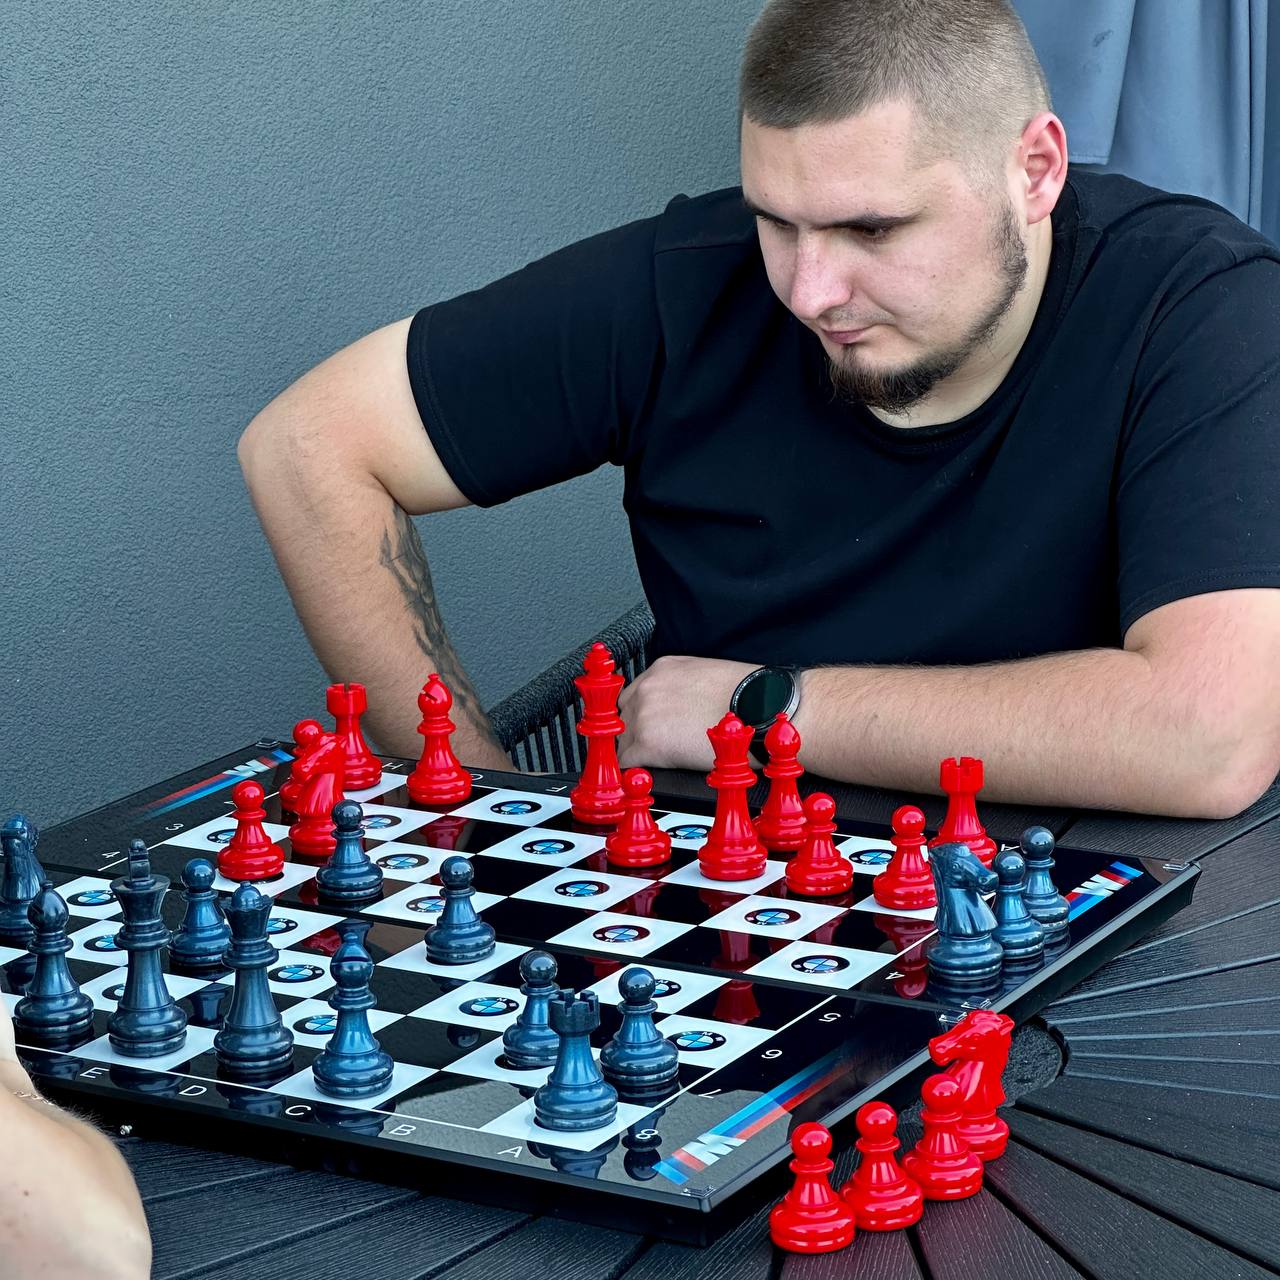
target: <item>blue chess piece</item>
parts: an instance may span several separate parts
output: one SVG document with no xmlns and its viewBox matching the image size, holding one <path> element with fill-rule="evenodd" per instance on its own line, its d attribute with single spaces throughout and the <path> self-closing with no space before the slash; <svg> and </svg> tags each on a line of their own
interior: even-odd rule
<svg viewBox="0 0 1280 1280">
<path fill-rule="evenodd" d="M 992 936 L 1004 951 L 1004 968 L 1031 969 L 1043 960 L 1045 945 L 1045 930 L 1027 911 L 1023 897 L 1026 872 L 1025 860 L 1017 850 L 1008 849 L 1000 852 L 993 859 L 992 868 L 999 880 L 995 909 L 996 925 Z"/>
<path fill-rule="evenodd" d="M 365 1098 L 381 1093 L 391 1083 L 394 1067 L 391 1056 L 381 1049 L 369 1026 L 367 1011 L 377 1003 L 369 990 L 374 967 L 363 941 L 371 922 L 347 920 L 337 926 L 342 940 L 331 961 L 331 974 L 338 987 L 327 1001 L 337 1014 L 337 1026 L 312 1067 L 314 1083 L 322 1093 L 337 1098 Z"/>
<path fill-rule="evenodd" d="M 251 881 L 238 885 L 226 910 L 232 940 L 225 954 L 225 966 L 235 971 L 231 1005 L 213 1042 L 220 1073 L 235 1079 L 256 1080 L 273 1078 L 286 1071 L 292 1060 L 293 1034 L 284 1024 L 269 987 L 267 971 L 279 955 L 268 939 L 267 926 L 272 903 Z"/>
<path fill-rule="evenodd" d="M 145 842 L 135 838 L 128 845 L 128 875 L 114 880 L 111 885 L 125 920 L 117 944 L 128 953 L 128 967 L 124 992 L 108 1023 L 109 1042 L 119 1053 L 132 1057 L 156 1057 L 179 1050 L 186 1037 L 187 1017 L 165 986 L 160 957 L 171 936 L 160 916 L 160 904 L 169 885 L 168 878 L 152 874 Z"/>
<path fill-rule="evenodd" d="M 1056 844 L 1053 834 L 1044 826 L 1035 826 L 1024 830 L 1020 840 L 1020 848 L 1025 858 L 1027 873 L 1023 897 L 1027 911 L 1044 929 L 1046 951 L 1052 951 L 1064 944 L 1069 936 L 1068 918 L 1070 906 L 1057 889 L 1052 876 Z"/>
<path fill-rule="evenodd" d="M 993 989 L 998 985 L 1003 959 L 1002 949 L 992 936 L 996 923 L 995 917 L 981 895 L 995 889 L 999 879 L 962 843 L 945 843 L 930 849 L 930 866 L 936 886 L 938 937 L 926 956 L 930 979 L 937 986 L 953 991 L 971 993 Z"/>
<path fill-rule="evenodd" d="M 315 877 L 317 888 L 322 898 L 339 903 L 351 903 L 371 900 L 379 895 L 384 878 L 382 869 L 372 862 L 364 848 L 363 809 L 357 801 L 343 799 L 333 809 L 335 847 L 327 863 L 318 870 Z"/>
<path fill-rule="evenodd" d="M 474 870 L 469 859 L 461 856 L 452 856 L 444 860 L 440 872 L 444 893 L 444 903 L 439 922 L 426 931 L 425 942 L 428 958 L 436 964 L 457 965 L 478 962 L 491 956 L 495 949 L 495 933 L 492 927 L 480 919 L 472 903 Z"/>
<path fill-rule="evenodd" d="M 657 1100 L 671 1092 L 678 1073 L 678 1052 L 675 1045 L 659 1034 L 653 1019 L 658 1004 L 652 998 L 656 983 L 651 972 L 639 966 L 625 970 L 619 980 L 621 1026 L 600 1054 L 600 1063 L 605 1079 L 615 1087 L 620 1097 L 629 1100 Z"/>
<path fill-rule="evenodd" d="M 65 955 L 72 945 L 66 934 L 68 911 L 64 901 L 46 880 L 31 902 L 29 917 L 35 933 L 31 948 L 36 958 L 34 974 L 24 997 L 18 1001 L 14 1011 L 15 1029 L 20 1042 L 45 1047 L 71 1046 L 88 1033 L 93 1024 L 94 1008 L 91 998 L 81 991 L 70 971 Z"/>
<path fill-rule="evenodd" d="M 563 989 L 550 998 L 549 1007 L 551 1026 L 560 1038 L 560 1049 L 548 1081 L 535 1092 L 533 1100 L 536 1124 L 552 1131 L 580 1132 L 608 1125 L 616 1118 L 617 1092 L 604 1079 L 590 1050 L 589 1036 L 600 1024 L 598 996 L 589 990 L 578 995 Z"/>
<path fill-rule="evenodd" d="M 27 950 L 35 934 L 28 915 L 29 904 L 40 890 L 44 875 L 36 856 L 38 828 L 22 814 L 13 814 L 0 829 L 0 843 L 4 857 L 3 875 L 0 879 L 0 943 Z"/>
<path fill-rule="evenodd" d="M 503 1055 L 507 1065 L 518 1070 L 545 1069 L 554 1064 L 559 1046 L 559 1037 L 549 1024 L 548 1001 L 556 992 L 557 961 L 549 952 L 534 950 L 525 953 L 520 959 L 519 970 L 522 980 L 521 991 L 526 1000 L 516 1020 L 503 1032 Z"/>
<path fill-rule="evenodd" d="M 223 957 L 231 936 L 231 931 L 219 905 L 213 886 L 215 869 L 212 863 L 202 858 L 193 858 L 185 864 L 182 875 L 186 905 L 183 921 L 170 940 L 170 970 L 195 975 L 213 974 L 224 969 Z"/>
</svg>

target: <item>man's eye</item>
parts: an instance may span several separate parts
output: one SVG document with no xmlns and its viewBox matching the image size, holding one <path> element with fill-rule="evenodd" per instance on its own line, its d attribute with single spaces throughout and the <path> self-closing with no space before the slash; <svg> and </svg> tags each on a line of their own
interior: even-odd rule
<svg viewBox="0 0 1280 1280">
<path fill-rule="evenodd" d="M 869 243 L 881 243 L 887 240 L 892 229 L 887 227 L 866 229 L 858 232 L 859 237 L 863 240 Z"/>
<path fill-rule="evenodd" d="M 779 231 L 787 231 L 792 230 L 791 224 L 775 219 L 763 214 L 756 214 L 757 220 Z"/>
</svg>

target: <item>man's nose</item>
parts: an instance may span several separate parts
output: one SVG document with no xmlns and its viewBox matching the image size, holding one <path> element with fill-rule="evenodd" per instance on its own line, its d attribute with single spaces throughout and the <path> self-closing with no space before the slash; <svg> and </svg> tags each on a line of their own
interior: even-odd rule
<svg viewBox="0 0 1280 1280">
<path fill-rule="evenodd" d="M 790 309 L 799 319 L 814 322 L 827 313 L 845 305 L 852 295 L 852 285 L 837 258 L 828 248 L 814 241 L 802 242 L 797 247 L 795 270 L 791 286 Z"/>
</svg>

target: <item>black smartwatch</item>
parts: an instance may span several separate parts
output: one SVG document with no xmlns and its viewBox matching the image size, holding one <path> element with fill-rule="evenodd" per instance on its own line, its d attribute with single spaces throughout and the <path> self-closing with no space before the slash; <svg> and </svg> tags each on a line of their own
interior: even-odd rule
<svg viewBox="0 0 1280 1280">
<path fill-rule="evenodd" d="M 730 709 L 741 720 L 753 729 L 751 754 L 758 764 L 764 765 L 767 755 L 764 746 L 764 736 L 780 712 L 793 717 L 799 705 L 799 668 L 775 665 L 759 667 L 747 674 L 738 685 L 731 696 Z"/>
</svg>

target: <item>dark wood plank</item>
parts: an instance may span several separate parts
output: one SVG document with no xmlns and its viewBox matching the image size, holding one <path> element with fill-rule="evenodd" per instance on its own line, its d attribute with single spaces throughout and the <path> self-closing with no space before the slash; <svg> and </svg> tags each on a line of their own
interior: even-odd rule
<svg viewBox="0 0 1280 1280">
<path fill-rule="evenodd" d="M 1155 1055 L 1137 1059 L 1070 1054 L 1065 1069 L 1066 1077 L 1108 1081 L 1129 1081 L 1162 1089 L 1170 1087 L 1185 1088 L 1242 1100 L 1280 1100 L 1280 1074 L 1272 1064 L 1191 1060 Z"/>
<path fill-rule="evenodd" d="M 546 1217 L 536 1218 L 442 1271 L 429 1270 L 431 1257 L 424 1258 L 424 1275 L 446 1275 L 451 1280 L 529 1280 L 536 1276 L 554 1276 L 558 1280 L 607 1280 L 622 1275 L 646 1247 L 643 1236 Z M 430 1248 L 430 1233 L 424 1233 L 419 1239 Z"/>
<path fill-rule="evenodd" d="M 353 1275 L 376 1274 L 379 1280 L 420 1280 L 437 1275 L 518 1228 L 529 1219 L 514 1212 L 414 1194 L 406 1200 L 368 1210 L 355 1219 L 307 1231 L 304 1238 L 290 1237 L 263 1248 L 216 1260 L 211 1270 L 198 1270 L 199 1280 L 249 1280 L 250 1276 L 271 1280 L 351 1280 Z"/>
<path fill-rule="evenodd" d="M 1263 1265 L 1280 1268 L 1280 1194 L 1218 1172 L 1205 1170 L 1175 1159 L 1012 1108 L 1005 1113 L 1016 1140 L 1096 1181 Z"/>
<path fill-rule="evenodd" d="M 1020 1280 L 1073 1280 L 1081 1273 L 986 1189 L 971 1198 L 954 1202 L 930 1202 L 916 1231 L 932 1280 L 971 1280 L 975 1277 L 1016 1277 Z"/>
<path fill-rule="evenodd" d="M 218 1188 L 222 1195 L 232 1183 L 267 1178 L 280 1171 L 280 1166 L 246 1157 L 179 1146 L 164 1142 L 132 1139 L 117 1142 L 117 1146 L 128 1163 L 144 1202 L 150 1202 L 199 1189 L 207 1191 Z"/>
<path fill-rule="evenodd" d="M 1063 1077 L 1047 1088 L 1024 1096 L 1019 1103 L 1020 1108 L 1162 1153 L 1280 1190 L 1280 1104 L 1259 1099 L 1243 1099 L 1196 1090 L 1170 1088 L 1156 1089 L 1142 1084 Z"/>
<path fill-rule="evenodd" d="M 1096 1035 L 1074 1034 L 1069 1038 L 1071 1059 L 1085 1058 L 1105 1060 L 1113 1057 L 1137 1062 L 1154 1055 L 1170 1059 L 1202 1062 L 1280 1065 L 1280 1029 L 1259 1032 L 1213 1031 L 1202 1028 L 1198 1018 L 1183 1020 L 1187 1029 L 1163 1035 Z M 1273 1072 L 1273 1078 L 1280 1086 L 1280 1072 Z"/>
<path fill-rule="evenodd" d="M 776 1271 L 775 1258 L 780 1256 L 771 1243 L 768 1232 L 768 1215 L 772 1206 L 766 1203 L 751 1212 L 710 1246 L 702 1248 L 660 1241 L 652 1244 L 625 1274 L 625 1280 L 770 1280 Z"/>
<path fill-rule="evenodd" d="M 822 1255 L 784 1255 L 779 1280 L 849 1280 L 854 1276 L 859 1280 L 923 1280 L 924 1274 L 917 1263 L 908 1233 L 904 1231 L 884 1232 L 858 1231 L 850 1248 Z"/>
<path fill-rule="evenodd" d="M 1280 781 L 1276 782 L 1255 804 L 1241 814 L 1229 819 L 1175 819 L 1087 810 L 1080 813 L 1070 824 L 1061 837 L 1063 843 L 1071 846 L 1182 861 L 1198 858 L 1221 848 L 1239 836 L 1271 822 L 1280 815 Z M 1280 840 L 1278 831 L 1271 835 Z"/>
<path fill-rule="evenodd" d="M 1136 1276 L 1158 1275 L 1164 1280 L 1265 1280 L 1271 1273 L 1213 1242 L 1016 1143 L 1012 1143 L 1003 1158 L 987 1166 L 986 1183 L 1020 1215 L 1036 1224 L 1037 1229 L 1080 1268 L 1098 1280 L 1132 1280 Z"/>
</svg>

